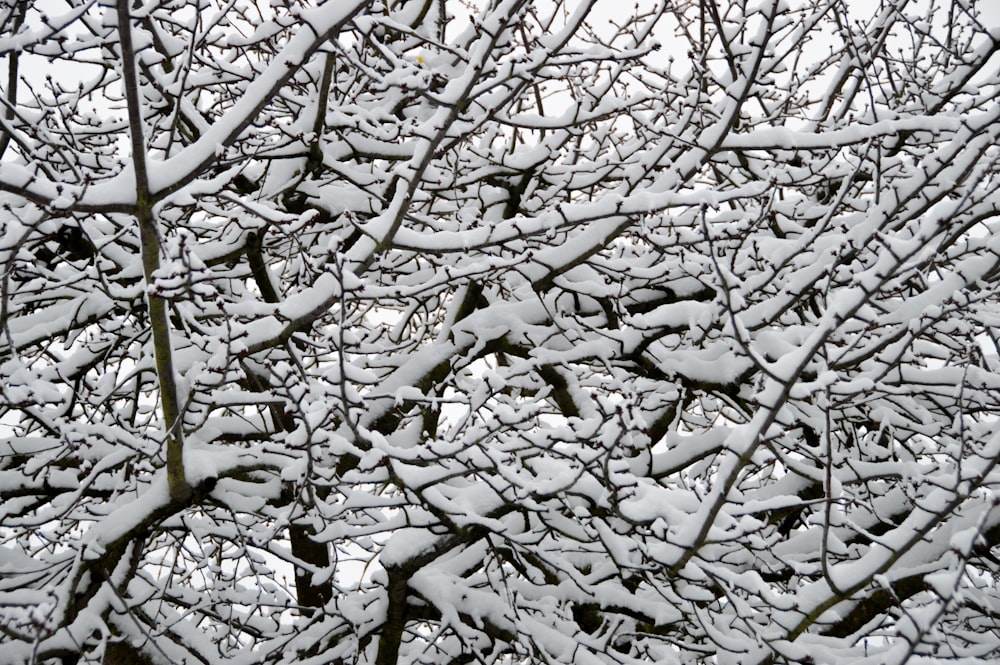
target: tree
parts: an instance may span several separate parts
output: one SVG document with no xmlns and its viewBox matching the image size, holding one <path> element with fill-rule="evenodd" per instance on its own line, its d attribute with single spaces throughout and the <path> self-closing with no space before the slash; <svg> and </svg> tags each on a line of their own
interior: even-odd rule
<svg viewBox="0 0 1000 665">
<path fill-rule="evenodd" d="M 998 173 L 1000 33 L 983 24 L 976 0 L 882 0 L 876 8 L 832 0 L 671 0 L 628 8 L 596 0 L 447 0 L 0 2 L 5 78 L 0 126 L 0 377 L 0 622 L 4 659 L 13 663 L 809 663 L 993 662 L 999 656 L 1000 422 Z"/>
</svg>

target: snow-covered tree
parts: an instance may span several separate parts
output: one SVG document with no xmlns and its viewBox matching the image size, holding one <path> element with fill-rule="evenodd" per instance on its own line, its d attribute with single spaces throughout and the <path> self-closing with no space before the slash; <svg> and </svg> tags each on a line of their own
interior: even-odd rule
<svg viewBox="0 0 1000 665">
<path fill-rule="evenodd" d="M 610 0 L 0 0 L 0 660 L 11 663 L 357 664 L 476 663 L 842 663 L 995 662 L 1000 656 L 1000 197 L 1000 34 L 979 15 L 989 0 L 650 0 L 634 6 Z"/>
</svg>

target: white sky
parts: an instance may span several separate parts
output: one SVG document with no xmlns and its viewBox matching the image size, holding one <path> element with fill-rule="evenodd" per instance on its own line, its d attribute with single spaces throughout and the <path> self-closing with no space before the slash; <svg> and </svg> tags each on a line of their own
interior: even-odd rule
<svg viewBox="0 0 1000 665">
<path fill-rule="evenodd" d="M 995 28 L 1000 27 L 1000 0 L 980 0 L 979 4 L 983 19 L 984 24 L 989 28 Z"/>
</svg>

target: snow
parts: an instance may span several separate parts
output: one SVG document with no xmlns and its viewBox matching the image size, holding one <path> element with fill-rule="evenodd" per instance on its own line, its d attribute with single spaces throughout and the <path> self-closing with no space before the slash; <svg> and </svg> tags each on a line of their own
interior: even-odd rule
<svg viewBox="0 0 1000 665">
<path fill-rule="evenodd" d="M 213 160 L 218 146 L 228 146 L 253 119 L 275 92 L 338 25 L 345 23 L 367 3 L 360 0 L 353 2 L 339 3 L 301 11 L 298 17 L 302 24 L 309 26 L 309 30 L 300 30 L 275 57 L 273 63 L 256 77 L 236 103 L 195 142 L 150 170 L 150 190 L 154 193 L 174 188 L 180 183 L 187 181 Z"/>
<path fill-rule="evenodd" d="M 837 148 L 849 145 L 863 143 L 877 137 L 895 136 L 902 132 L 912 131 L 953 132 L 961 127 L 961 119 L 956 117 L 922 116 L 879 121 L 869 124 L 858 124 L 840 129 L 817 132 L 798 131 L 782 127 L 773 127 L 758 129 L 748 133 L 731 135 L 724 140 L 722 149 L 772 149 L 776 148 L 791 149 Z"/>
<path fill-rule="evenodd" d="M 397 531 L 383 547 L 379 555 L 379 560 L 382 565 L 389 569 L 400 567 L 410 559 L 422 556 L 429 552 L 433 551 L 434 547 L 440 539 L 424 529 L 411 528 Z"/>
<path fill-rule="evenodd" d="M 993 333 L 999 322 L 996 148 L 1000 133 L 993 41 L 965 13 L 913 15 L 852 5 L 835 13 L 803 2 L 719 3 L 719 23 L 682 3 L 608 17 L 602 3 L 456 3 L 347 3 L 301 8 L 266 2 L 172 10 L 148 4 L 134 23 L 144 125 L 129 128 L 122 110 L 114 13 L 91 3 L 46 26 L 33 6 L 20 32 L 0 20 L 0 43 L 31 58 L 54 57 L 52 84 L 19 87 L 0 172 L 0 376 L 0 624 L 11 661 L 101 660 L 112 633 L 171 663 L 201 658 L 251 665 L 345 662 L 448 662 L 473 654 L 484 662 L 877 663 L 912 658 L 986 662 L 1000 656 L 1000 643 L 981 629 L 1000 600 L 991 581 L 999 520 L 993 489 L 1000 478 L 1000 375 Z M 135 216 L 135 170 L 121 151 L 131 128 L 147 139 L 160 268 L 146 284 Z M 167 492 L 162 393 L 167 351 L 179 384 L 184 474 L 194 494 L 179 502 Z M 148 295 L 167 298 L 170 345 L 157 347 L 149 331 Z M 109 66 L 76 88 L 58 70 L 70 57 Z M 310 608 L 295 572 L 310 574 L 322 609 Z"/>
</svg>

